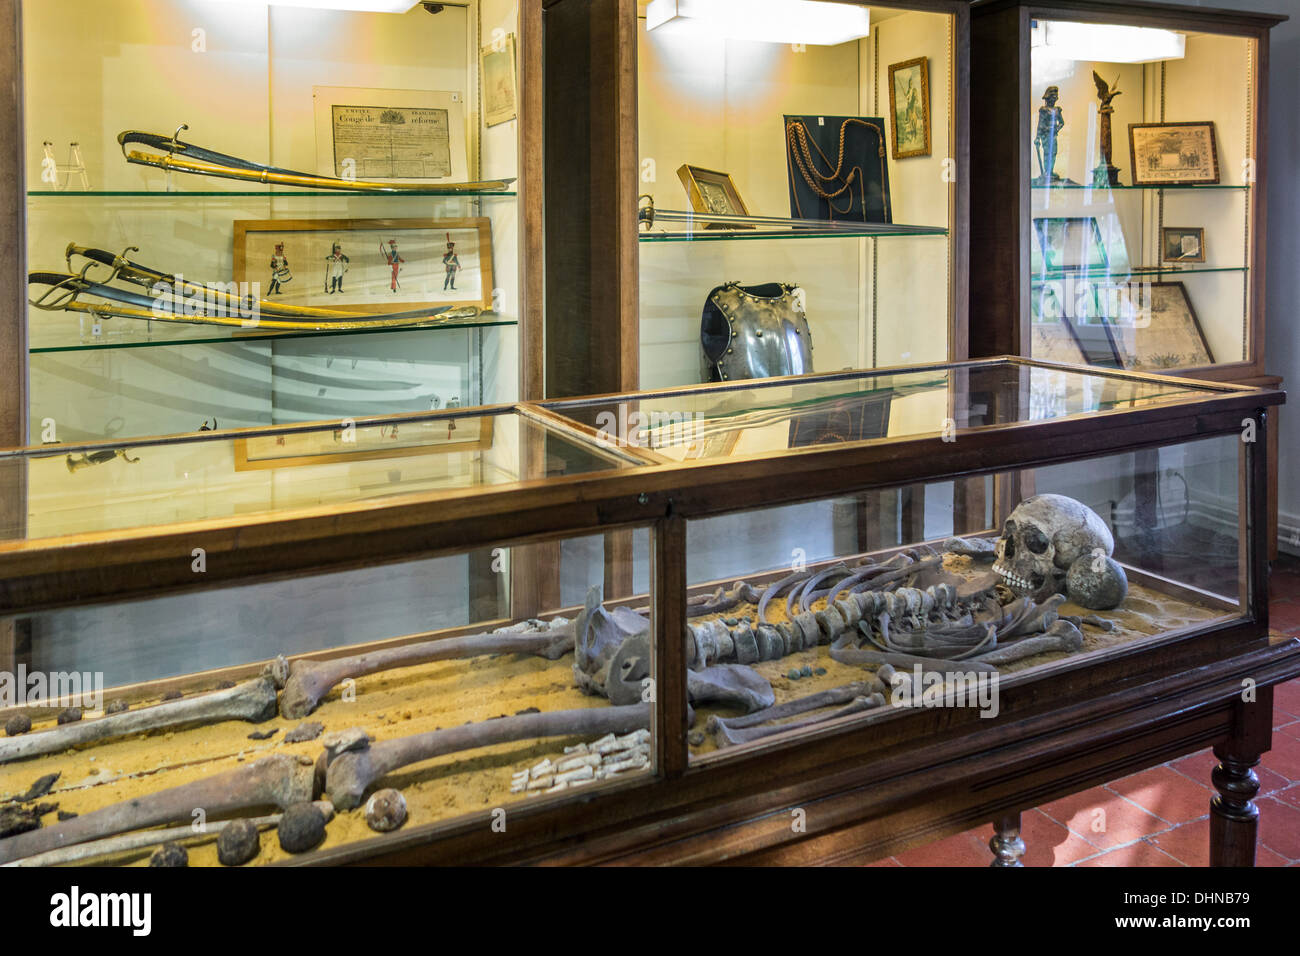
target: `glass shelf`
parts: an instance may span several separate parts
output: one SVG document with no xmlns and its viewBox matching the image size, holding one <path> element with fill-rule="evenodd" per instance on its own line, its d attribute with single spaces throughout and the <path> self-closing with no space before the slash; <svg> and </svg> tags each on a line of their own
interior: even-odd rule
<svg viewBox="0 0 1300 956">
<path fill-rule="evenodd" d="M 1089 279 L 1098 281 L 1120 277 L 1166 276 L 1202 273 L 1224 273 L 1231 272 L 1244 273 L 1249 270 L 1244 266 L 1182 266 L 1173 265 L 1162 267 L 1137 267 L 1126 270 L 1098 270 L 1094 271 L 1082 270 L 1061 270 L 1033 271 L 1032 280 L 1036 283 L 1044 281 L 1067 279 Z"/>
<path fill-rule="evenodd" d="M 1247 191 L 1251 187 L 1247 185 L 1219 184 L 1177 184 L 1155 185 L 1106 185 L 1084 184 L 1058 184 L 1048 185 L 1031 185 L 1031 189 L 1038 191 L 1069 190 L 1095 190 L 1122 191 L 1137 190 L 1141 191 L 1162 190 L 1206 190 L 1229 191 Z"/>
<path fill-rule="evenodd" d="M 897 236 L 947 236 L 948 231 L 945 227 L 875 223 L 863 223 L 753 216 L 734 216 L 703 214 L 686 211 L 656 209 L 651 231 L 639 233 L 640 242 L 661 242 L 830 238 L 873 238 Z M 655 231 L 664 223 L 683 227 L 675 231 Z"/>
<path fill-rule="evenodd" d="M 218 345 L 251 343 L 280 340 L 387 334 L 417 331 L 430 332 L 516 326 L 517 320 L 501 319 L 485 319 L 437 324 L 415 324 L 393 327 L 328 330 L 281 331 L 229 330 L 222 334 L 214 334 L 211 328 L 199 325 L 178 327 L 157 322 L 152 329 L 145 328 L 151 323 L 130 319 L 112 319 L 104 322 L 134 323 L 142 328 L 133 332 L 124 324 L 98 337 L 101 341 L 66 344 L 32 345 L 29 354 L 44 354 L 112 349 L 156 348 L 189 345 Z M 82 337 L 78 329 L 70 334 L 51 331 L 48 338 Z"/>
<path fill-rule="evenodd" d="M 416 198 L 517 198 L 518 192 L 489 190 L 466 192 L 446 192 L 431 190 L 405 190 L 398 192 L 377 192 L 358 190 L 309 190 L 277 191 L 264 189 L 255 191 L 177 190 L 172 191 L 96 190 L 28 190 L 28 199 L 83 198 L 87 199 L 118 198 L 174 199 L 205 198 L 263 198 L 286 199 L 331 197 Z"/>
</svg>

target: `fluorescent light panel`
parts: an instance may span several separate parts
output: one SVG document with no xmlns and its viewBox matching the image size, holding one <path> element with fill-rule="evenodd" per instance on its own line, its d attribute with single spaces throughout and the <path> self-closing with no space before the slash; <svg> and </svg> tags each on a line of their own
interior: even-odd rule
<svg viewBox="0 0 1300 956">
<path fill-rule="evenodd" d="M 388 13 L 403 14 L 415 7 L 421 0 L 206 0 L 206 2 L 224 3 L 228 5 L 261 6 L 280 6 L 361 12 Z"/>
<path fill-rule="evenodd" d="M 1183 58 L 1185 54 L 1185 36 L 1170 30 L 1120 25 L 1049 21 L 1037 21 L 1032 36 L 1032 46 L 1046 50 L 1058 57 L 1075 60 L 1126 63 L 1140 63 Z"/>
<path fill-rule="evenodd" d="M 648 31 L 660 30 L 662 35 L 685 33 L 698 36 L 789 44 L 836 45 L 869 36 L 869 10 L 865 7 L 812 0 L 651 0 L 646 11 Z"/>
</svg>

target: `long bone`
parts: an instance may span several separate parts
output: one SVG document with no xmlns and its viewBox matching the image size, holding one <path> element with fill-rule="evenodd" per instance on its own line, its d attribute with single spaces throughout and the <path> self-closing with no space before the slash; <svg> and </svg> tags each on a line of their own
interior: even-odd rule
<svg viewBox="0 0 1300 956">
<path fill-rule="evenodd" d="M 0 740 L 0 763 L 62 751 L 72 747 L 129 735 L 200 724 L 209 724 L 229 720 L 264 721 L 274 716 L 276 708 L 276 689 L 270 678 L 261 677 L 227 689 L 90 720 L 61 725 L 41 732 Z"/>
<path fill-rule="evenodd" d="M 846 703 L 857 697 L 886 692 L 886 685 L 875 677 L 864 681 L 856 681 L 777 704 L 758 711 L 734 718 L 710 717 L 710 727 L 715 721 L 731 730 L 740 729 L 787 718 L 826 707 Z"/>
<path fill-rule="evenodd" d="M 838 648 L 832 647 L 829 653 L 833 660 L 848 665 L 873 667 L 888 664 L 900 669 L 910 670 L 919 664 L 926 673 L 956 674 L 972 672 L 993 673 L 997 671 L 996 667 L 980 659 L 976 659 L 959 662 L 894 652 L 886 652 L 842 647 Z"/>
<path fill-rule="evenodd" d="M 375 781 L 400 768 L 455 752 L 526 739 L 569 736 L 592 737 L 608 733 L 623 734 L 650 726 L 651 704 L 635 704 L 623 706 L 588 708 L 527 714 L 479 722 L 381 742 L 339 754 L 325 768 L 325 790 L 338 811 L 352 809 L 362 804 L 365 793 Z"/>
<path fill-rule="evenodd" d="M 445 660 L 462 659 L 495 654 L 533 654 L 553 661 L 572 650 L 574 643 L 574 622 L 557 619 L 548 629 L 528 631 L 502 631 L 427 641 L 359 655 L 323 661 L 298 660 L 293 663 L 280 700 L 280 715 L 290 719 L 300 719 L 312 713 L 322 699 L 341 681 L 383 671 Z"/>
<path fill-rule="evenodd" d="M 802 729 L 852 714 L 885 706 L 885 697 L 877 692 L 868 696 L 858 696 L 843 706 L 829 713 L 783 724 L 732 729 L 725 724 L 723 720 L 715 717 L 709 719 L 708 730 L 719 747 L 747 743 L 794 730 Z"/>
<path fill-rule="evenodd" d="M 283 811 L 293 804 L 312 800 L 314 775 L 310 760 L 305 765 L 296 757 L 285 754 L 269 756 L 232 770 L 114 804 L 47 827 L 0 840 L 0 864 L 71 845 L 135 830 L 191 819 L 194 810 L 201 809 L 211 818 L 261 807 L 277 806 Z"/>
<path fill-rule="evenodd" d="M 969 670 L 975 662 L 1000 666 L 1040 654 L 1054 652 L 1074 652 L 1082 649 L 1083 639 L 1081 632 L 1070 622 L 1058 620 L 1052 626 L 1046 634 L 1025 638 L 983 654 L 972 660 L 963 662 Z"/>
<path fill-rule="evenodd" d="M 129 833 L 45 852 L 32 857 L 26 857 L 3 865 L 7 867 L 24 867 L 61 865 L 138 850 L 171 842 L 202 843 L 217 837 L 223 829 L 235 822 L 236 817 L 229 820 L 206 822 L 202 832 L 196 832 L 191 823 L 169 828 Z M 277 814 L 248 818 L 259 830 L 277 827 L 282 815 Z M 326 800 L 318 800 L 313 803 L 322 813 L 328 822 L 334 812 L 333 804 Z"/>
</svg>

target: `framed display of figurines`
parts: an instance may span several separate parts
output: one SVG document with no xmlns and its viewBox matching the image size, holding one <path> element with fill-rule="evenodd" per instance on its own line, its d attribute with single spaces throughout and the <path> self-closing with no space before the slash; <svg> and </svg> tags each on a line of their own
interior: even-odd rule
<svg viewBox="0 0 1300 956">
<path fill-rule="evenodd" d="M 1214 123 L 1206 121 L 1193 122 L 1129 124 L 1129 133 L 1133 186 L 1218 184 L 1220 179 Z"/>
<path fill-rule="evenodd" d="M 1057 362 L 1080 363 L 1140 371 L 1197 368 L 1213 364 L 1214 357 L 1183 282 L 1102 283 L 1085 279 L 1036 283 L 1031 298 L 1033 357 Z"/>
<path fill-rule="evenodd" d="M 890 106 L 893 123 L 891 142 L 892 156 L 895 160 L 931 155 L 931 131 L 928 63 L 926 56 L 890 65 L 888 69 L 888 83 Z"/>
<path fill-rule="evenodd" d="M 291 305 L 383 313 L 403 309 L 468 306 L 491 310 L 493 302 L 493 269 L 490 219 L 484 217 L 455 219 L 241 220 L 234 221 L 234 279 L 261 297 Z"/>
</svg>

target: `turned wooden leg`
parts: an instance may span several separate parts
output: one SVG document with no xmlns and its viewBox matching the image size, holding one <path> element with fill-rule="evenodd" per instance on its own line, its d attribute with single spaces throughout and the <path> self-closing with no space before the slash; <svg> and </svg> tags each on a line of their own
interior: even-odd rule
<svg viewBox="0 0 1300 956">
<path fill-rule="evenodd" d="M 1210 833 L 1210 865 L 1217 867 L 1254 867 L 1259 813 L 1253 801 L 1260 788 L 1259 780 L 1253 768 L 1261 762 L 1258 754 L 1245 755 L 1229 753 L 1230 744 L 1215 745 L 1214 752 L 1221 762 L 1212 772 L 1212 782 L 1219 792 L 1211 799 Z"/>
<path fill-rule="evenodd" d="M 990 864 L 991 867 L 1023 867 L 1022 858 L 1027 849 L 1020 833 L 1021 817 L 1019 812 L 1003 815 L 994 821 L 995 833 L 989 844 L 995 858 Z"/>
</svg>

